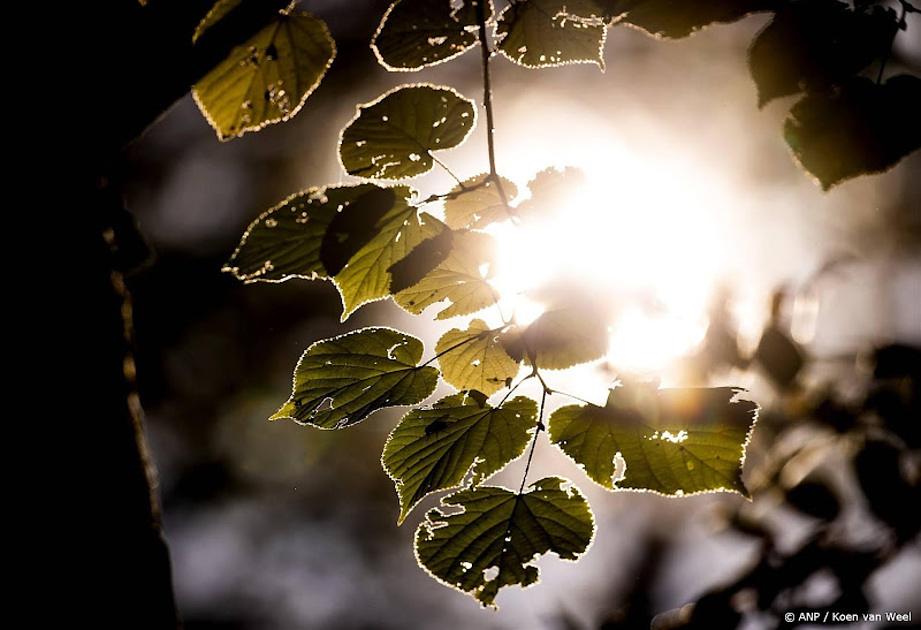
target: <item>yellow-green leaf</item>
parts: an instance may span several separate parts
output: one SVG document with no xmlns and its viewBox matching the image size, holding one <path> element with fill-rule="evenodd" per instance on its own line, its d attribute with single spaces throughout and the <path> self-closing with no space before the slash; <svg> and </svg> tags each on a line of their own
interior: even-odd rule
<svg viewBox="0 0 921 630">
<path fill-rule="evenodd" d="M 227 140 L 294 116 L 319 83 L 335 57 L 335 44 L 324 22 L 303 11 L 280 15 L 274 22 L 266 26 L 236 48 L 193 87 L 193 95 L 203 113 L 221 140 Z"/>
<path fill-rule="evenodd" d="M 239 5 L 243 0 L 217 0 L 212 6 L 199 23 L 194 32 L 192 38 L 193 43 L 197 41 L 206 30 L 219 21 Z"/>
<path fill-rule="evenodd" d="M 611 391 L 605 407 L 572 405 L 560 408 L 551 415 L 548 428 L 551 441 L 582 467 L 591 479 L 605 488 L 650 491 L 672 496 L 719 491 L 730 491 L 748 495 L 741 476 L 747 442 L 756 420 L 758 406 L 754 402 L 736 399 L 742 390 L 728 387 L 715 388 L 657 389 L 654 385 L 628 384 Z M 622 460 L 623 469 L 618 471 L 617 460 Z"/>
<path fill-rule="evenodd" d="M 423 344 L 416 337 L 388 328 L 367 328 L 312 344 L 304 353 L 295 368 L 293 390 L 290 398 L 269 420 L 292 419 L 299 423 L 325 429 L 341 429 L 359 422 L 376 411 L 388 407 L 412 405 L 421 402 L 433 392 L 437 383 L 438 371 L 432 367 L 418 365 L 423 353 Z"/>
<path fill-rule="evenodd" d="M 501 588 L 512 585 L 528 586 L 539 581 L 539 571 L 535 563 L 536 558 L 550 552 L 565 560 L 575 561 L 587 550 L 594 536 L 595 526 L 590 506 L 581 492 L 566 480 L 558 477 L 547 477 L 536 482 L 522 495 L 500 487 L 482 487 L 462 490 L 442 500 L 442 506 L 462 508 L 462 512 L 446 514 L 437 509 L 431 510 L 416 532 L 415 547 L 417 560 L 435 579 L 470 595 L 486 606 L 495 606 L 494 599 Z"/>
<path fill-rule="evenodd" d="M 435 349 L 444 380 L 459 390 L 476 390 L 491 395 L 509 383 L 519 371 L 519 363 L 510 357 L 500 342 L 498 331 L 489 328 L 483 320 L 473 319 L 466 330 L 456 328 L 448 331 L 438 340 Z"/>
<path fill-rule="evenodd" d="M 421 84 L 400 86 L 369 103 L 359 106 L 356 115 L 343 131 L 339 147 L 340 157 L 344 168 L 349 174 L 369 178 L 398 179 L 417 176 L 430 170 L 433 165 L 433 152 L 454 147 L 462 143 L 475 125 L 476 113 L 473 103 L 448 87 Z"/>
<path fill-rule="evenodd" d="M 490 174 L 481 174 L 464 180 L 463 185 L 453 187 L 444 203 L 445 220 L 451 228 L 482 228 L 491 223 L 508 219 L 510 214 L 504 203 L 513 201 L 518 193 L 517 188 L 512 181 L 500 177 L 505 200 L 493 180 L 485 181 Z"/>
<path fill-rule="evenodd" d="M 456 394 L 441 399 L 429 409 L 416 409 L 409 412 L 391 434 L 384 449 L 382 462 L 387 473 L 394 480 L 400 503 L 400 524 L 416 504 L 431 493 L 460 486 L 469 474 L 472 486 L 478 485 L 523 453 L 529 441 L 530 430 L 534 428 L 538 405 L 527 397 L 517 397 L 493 408 L 479 396 Z"/>
</svg>

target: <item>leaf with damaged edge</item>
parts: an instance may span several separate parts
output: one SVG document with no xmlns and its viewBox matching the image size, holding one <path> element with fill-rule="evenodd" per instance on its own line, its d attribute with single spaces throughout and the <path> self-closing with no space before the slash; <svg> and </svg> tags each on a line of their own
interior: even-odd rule
<svg viewBox="0 0 921 630">
<path fill-rule="evenodd" d="M 530 431 L 534 428 L 538 405 L 527 397 L 516 397 L 494 408 L 480 397 L 458 393 L 441 399 L 430 408 L 410 411 L 391 434 L 384 449 L 382 462 L 387 473 L 394 480 L 400 503 L 399 524 L 403 521 L 416 504 L 429 494 L 461 485 L 469 474 L 473 474 L 470 483 L 477 486 L 523 453 L 529 441 Z"/>
<path fill-rule="evenodd" d="M 580 491 L 567 480 L 557 477 L 546 477 L 532 484 L 525 493 L 518 494 L 502 487 L 482 487 L 463 490 L 442 499 L 442 506 L 463 508 L 461 512 L 446 514 L 438 509 L 431 510 L 416 532 L 415 549 L 417 560 L 435 579 L 470 595 L 486 606 L 495 606 L 494 600 L 500 588 L 513 585 L 526 587 L 539 581 L 539 571 L 534 558 L 553 551 L 560 559 L 575 561 L 588 549 L 594 537 L 595 525 L 590 506 Z"/>
<path fill-rule="evenodd" d="M 715 23 L 728 23 L 737 21 L 755 12 L 774 10 L 779 4 L 778 0 L 697 0 L 692 2 L 687 0 L 609 0 L 612 16 L 625 14 L 617 23 L 635 27 L 655 37 L 670 38 L 682 38 L 690 35 L 705 27 Z"/>
<path fill-rule="evenodd" d="M 510 357 L 500 342 L 498 330 L 491 330 L 482 319 L 473 319 L 466 330 L 454 328 L 446 332 L 438 341 L 435 349 L 444 380 L 459 390 L 478 390 L 489 396 L 507 385 L 516 375 L 519 370 L 519 362 Z"/>
<path fill-rule="evenodd" d="M 413 336 L 388 328 L 367 328 L 315 343 L 304 352 L 295 369 L 293 391 L 290 398 L 269 420 L 292 419 L 299 423 L 325 429 L 341 429 L 357 423 L 376 411 L 388 407 L 412 405 L 421 402 L 433 392 L 437 383 L 438 371 L 434 367 L 418 365 L 423 352 L 423 343 Z"/>
<path fill-rule="evenodd" d="M 606 406 L 576 405 L 562 407 L 551 415 L 548 425 L 550 440 L 585 470 L 586 474 L 599 485 L 612 490 L 646 490 L 668 495 L 688 495 L 702 492 L 731 491 L 749 496 L 740 476 L 748 439 L 756 420 L 758 405 L 746 400 L 735 400 L 742 390 L 726 387 L 716 388 L 656 389 L 654 385 L 628 384 L 610 391 Z M 615 478 L 617 456 L 623 459 L 622 475 Z"/>
</svg>

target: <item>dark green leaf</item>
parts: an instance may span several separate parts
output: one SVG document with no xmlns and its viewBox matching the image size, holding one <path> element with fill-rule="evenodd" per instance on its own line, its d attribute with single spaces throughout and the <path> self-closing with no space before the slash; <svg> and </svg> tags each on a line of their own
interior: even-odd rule
<svg viewBox="0 0 921 630">
<path fill-rule="evenodd" d="M 289 15 L 282 15 L 237 47 L 193 87 L 193 96 L 207 119 L 221 140 L 227 140 L 294 116 L 319 83 L 335 57 L 335 44 L 324 22 L 305 12 L 294 12 Z"/>
<path fill-rule="evenodd" d="M 562 478 L 548 477 L 535 482 L 526 493 L 519 495 L 501 487 L 482 487 L 458 492 L 443 499 L 442 506 L 463 508 L 461 512 L 448 515 L 436 509 L 431 511 L 416 531 L 415 544 L 417 561 L 438 581 L 469 594 L 486 606 L 492 606 L 499 589 L 512 585 L 530 586 L 539 580 L 539 569 L 534 565 L 535 557 L 551 552 L 566 560 L 577 560 L 591 544 L 595 530 L 594 519 L 589 504 L 579 490 Z"/>
<path fill-rule="evenodd" d="M 496 23 L 495 34 L 498 50 L 508 58 L 518 64 L 529 68 L 550 67 L 573 63 L 594 63 L 604 69 L 603 50 L 606 32 L 605 13 L 602 3 L 596 0 L 522 0 L 509 5 L 502 11 Z"/>
<path fill-rule="evenodd" d="M 409 412 L 391 434 L 384 449 L 382 461 L 386 471 L 395 482 L 401 508 L 398 523 L 402 522 L 415 505 L 429 494 L 461 485 L 469 474 L 473 486 L 478 485 L 523 453 L 529 441 L 529 430 L 534 429 L 537 410 L 536 402 L 525 397 L 516 397 L 495 408 L 472 396 L 457 394 L 440 399 L 431 409 L 416 409 Z"/>
<path fill-rule="evenodd" d="M 628 384 L 611 391 L 606 407 L 573 405 L 560 408 L 551 415 L 549 422 L 549 439 L 585 470 L 589 477 L 605 488 L 651 491 L 667 495 L 688 495 L 702 492 L 733 491 L 748 496 L 741 477 L 746 445 L 757 415 L 757 405 L 751 401 L 733 400 L 742 390 L 727 387 L 719 388 L 658 389 L 646 384 Z M 625 467 L 620 476 L 615 477 L 615 460 L 621 457 Z"/>
<path fill-rule="evenodd" d="M 491 274 L 491 266 L 495 244 L 492 237 L 484 233 L 456 231 L 452 238 L 453 244 L 450 253 L 444 261 L 423 277 L 418 283 L 395 294 L 394 298 L 397 304 L 411 313 L 419 314 L 428 306 L 446 300 L 452 303 L 437 314 L 435 319 L 442 319 L 476 312 L 498 301 L 498 294 L 488 281 Z"/>
<path fill-rule="evenodd" d="M 463 186 L 454 186 L 444 204 L 445 219 L 448 225 L 455 229 L 466 228 L 482 228 L 491 223 L 508 219 L 509 213 L 505 206 L 501 193 L 493 181 L 485 181 L 490 174 L 481 174 L 464 180 Z M 512 201 L 518 194 L 517 188 L 512 181 L 500 177 L 503 191 L 506 197 L 505 201 Z"/>
<path fill-rule="evenodd" d="M 609 3 L 611 15 L 625 14 L 618 23 L 630 25 L 656 37 L 673 38 L 685 37 L 711 24 L 735 22 L 754 12 L 772 10 L 779 4 L 778 0 L 614 0 Z"/>
<path fill-rule="evenodd" d="M 466 0 L 457 8 L 451 0 L 397 0 L 388 8 L 371 42 L 372 49 L 382 65 L 390 71 L 412 71 L 443 62 L 459 56 L 478 43 L 476 0 Z M 487 20 L 491 15 L 492 9 L 489 0 L 480 0 L 487 3 L 485 8 Z"/>
<path fill-rule="evenodd" d="M 879 85 L 866 78 L 853 78 L 839 88 L 825 92 L 809 94 L 794 105 L 784 125 L 785 139 L 802 167 L 817 178 L 824 190 L 854 176 L 887 170 L 921 146 L 921 124 L 918 113 L 921 109 L 921 79 L 910 75 L 898 75 Z"/>
<path fill-rule="evenodd" d="M 244 281 L 282 281 L 292 278 L 324 278 L 337 272 L 338 267 L 331 271 L 324 263 L 330 260 L 337 265 L 341 259 L 353 255 L 357 238 L 347 234 L 342 243 L 331 244 L 327 232 L 332 224 L 338 224 L 340 215 L 347 217 L 349 226 L 367 221 L 370 228 L 377 229 L 378 218 L 389 211 L 404 213 L 413 211 L 406 201 L 413 195 L 410 188 L 402 186 L 387 189 L 371 184 L 311 189 L 294 195 L 264 213 L 249 226 L 236 250 L 223 269 Z M 332 232 L 338 236 L 342 229 Z"/>
<path fill-rule="evenodd" d="M 388 328 L 366 328 L 313 344 L 304 352 L 294 372 L 293 392 L 290 398 L 269 420 L 292 419 L 299 423 L 325 429 L 341 429 L 359 422 L 377 410 L 388 407 L 412 405 L 421 402 L 433 392 L 437 383 L 438 371 L 432 367 L 418 365 L 423 352 L 423 344 L 416 337 Z"/>
<path fill-rule="evenodd" d="M 435 350 L 439 357 L 439 362 L 444 380 L 459 390 L 477 390 L 490 395 L 507 385 L 516 375 L 519 369 L 519 362 L 510 357 L 500 342 L 498 332 L 489 328 L 483 320 L 475 319 L 470 322 L 468 330 L 453 329 L 445 333 L 437 342 Z"/>
<path fill-rule="evenodd" d="M 793 2 L 779 10 L 772 21 L 758 34 L 750 49 L 749 64 L 752 76 L 758 88 L 759 105 L 763 106 L 772 99 L 797 93 L 803 90 L 822 90 L 847 79 L 883 56 L 887 52 L 897 27 L 895 13 L 878 6 L 869 11 L 852 10 L 848 4 L 834 0 L 811 0 Z"/>
<path fill-rule="evenodd" d="M 432 152 L 452 148 L 462 143 L 475 125 L 476 113 L 473 103 L 450 88 L 430 85 L 412 85 L 399 87 L 366 104 L 359 106 L 356 116 L 343 131 L 339 148 L 342 164 L 349 174 L 369 178 L 399 179 L 421 175 L 433 167 Z"/>
</svg>

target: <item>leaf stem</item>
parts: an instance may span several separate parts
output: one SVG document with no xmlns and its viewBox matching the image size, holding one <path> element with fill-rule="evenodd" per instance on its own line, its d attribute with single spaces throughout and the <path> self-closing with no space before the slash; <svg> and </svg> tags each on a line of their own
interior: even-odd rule
<svg viewBox="0 0 921 630">
<path fill-rule="evenodd" d="M 440 166 L 444 170 L 456 181 L 461 190 L 460 192 L 466 192 L 467 189 L 463 183 L 455 173 L 445 164 L 437 157 L 431 153 L 430 154 L 434 162 Z"/>
<path fill-rule="evenodd" d="M 486 330 L 476 336 L 472 336 L 449 347 L 438 353 L 414 369 L 418 369 L 427 366 L 439 358 L 463 346 L 479 339 L 484 335 L 503 331 L 508 325 L 504 325 L 498 328 Z"/>
<path fill-rule="evenodd" d="M 538 437 L 544 426 L 542 421 L 545 407 L 546 397 L 550 391 L 545 387 L 542 394 L 537 423 L 528 454 L 522 479 L 518 491 L 518 495 L 522 494 L 526 483 L 529 471 L 535 450 Z M 540 378 L 536 371 L 531 376 L 537 375 Z"/>
</svg>

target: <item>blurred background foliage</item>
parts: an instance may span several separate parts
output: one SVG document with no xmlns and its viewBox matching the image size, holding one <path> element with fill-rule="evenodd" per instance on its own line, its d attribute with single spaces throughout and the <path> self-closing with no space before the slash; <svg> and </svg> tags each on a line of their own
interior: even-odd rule
<svg viewBox="0 0 921 630">
<path fill-rule="evenodd" d="M 608 34 L 605 74 L 588 65 L 532 71 L 497 61 L 494 75 L 500 171 L 514 178 L 586 154 L 602 171 L 611 155 L 611 206 L 670 204 L 655 231 L 665 244 L 682 239 L 678 226 L 718 221 L 723 266 L 706 281 L 711 300 L 706 336 L 668 368 L 666 377 L 682 384 L 743 384 L 763 407 L 744 473 L 754 501 L 716 494 L 671 501 L 645 494 L 602 492 L 546 443 L 539 446 L 533 476 L 562 470 L 587 493 L 600 525 L 593 549 L 576 565 L 545 560 L 540 586 L 503 593 L 496 614 L 437 584 L 417 568 L 410 549 L 411 526 L 397 527 L 393 486 L 376 461 L 399 412 L 389 411 L 347 431 L 331 433 L 265 421 L 289 392 L 291 368 L 308 343 L 357 327 L 387 323 L 422 336 L 430 348 L 438 334 L 388 302 L 368 305 L 341 326 L 339 296 L 327 282 L 242 286 L 220 270 L 244 228 L 258 213 L 297 189 L 345 180 L 336 159 L 336 136 L 361 103 L 406 80 L 379 67 L 367 45 L 387 2 L 314 0 L 305 7 L 327 20 L 339 53 L 325 80 L 295 119 L 221 144 L 187 96 L 129 150 L 117 178 L 155 253 L 155 262 L 132 274 L 140 390 L 160 483 L 178 603 L 187 628 L 647 628 L 776 628 L 784 612 L 805 609 L 911 611 L 921 619 L 919 404 L 921 327 L 921 156 L 915 153 L 884 175 L 856 178 L 824 193 L 798 170 L 780 133 L 790 103 L 782 99 L 761 109 L 746 64 L 746 47 L 768 18 L 758 15 L 675 42 L 659 42 L 623 27 Z M 478 59 L 470 55 L 411 77 L 451 85 L 469 96 L 480 96 Z M 625 157 L 651 166 L 649 187 L 632 196 L 619 195 L 617 172 Z M 485 141 L 479 133 L 449 157 L 466 176 L 481 163 Z M 919 70 L 921 54 L 918 38 L 900 37 L 891 64 Z M 423 194 L 450 189 L 448 176 L 435 173 L 418 186 Z M 605 383 L 623 372 L 615 361 L 594 368 L 592 379 Z M 678 268 L 685 262 L 672 250 L 652 254 Z M 639 261 L 608 272 L 630 277 L 646 260 Z M 713 187 L 726 214 L 705 207 Z M 694 237 L 687 236 L 679 255 L 694 257 Z M 618 143 L 610 155 L 599 139 Z"/>
</svg>

